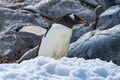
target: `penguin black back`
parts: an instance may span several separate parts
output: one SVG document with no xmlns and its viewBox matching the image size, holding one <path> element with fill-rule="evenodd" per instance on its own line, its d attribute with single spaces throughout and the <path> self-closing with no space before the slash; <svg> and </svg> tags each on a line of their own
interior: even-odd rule
<svg viewBox="0 0 120 80">
<path fill-rule="evenodd" d="M 44 35 L 45 37 L 47 33 L 52 26 L 52 24 L 61 24 L 69 28 L 73 28 L 73 25 L 78 24 L 86 24 L 88 23 L 78 17 L 77 15 L 72 13 L 67 13 L 69 14 L 66 14 L 60 17 L 55 19 L 56 20 L 53 20 L 51 24 L 48 26 L 46 34 Z"/>
<path fill-rule="evenodd" d="M 70 14 L 67 14 L 56 19 L 52 22 L 52 24 L 56 23 L 57 24 L 61 24 L 69 28 L 73 28 L 73 25 L 78 24 L 83 24 L 79 22 L 81 22 L 85 23 L 84 24 L 88 22 L 86 22 L 81 19 L 75 14 L 68 13 Z"/>
</svg>

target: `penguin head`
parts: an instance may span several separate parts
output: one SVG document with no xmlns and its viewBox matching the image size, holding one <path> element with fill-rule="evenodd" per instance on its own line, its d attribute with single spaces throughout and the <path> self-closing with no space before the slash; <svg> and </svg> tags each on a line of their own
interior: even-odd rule
<svg viewBox="0 0 120 80">
<path fill-rule="evenodd" d="M 56 23 L 61 24 L 69 28 L 72 28 L 74 26 L 72 25 L 79 24 L 89 24 L 87 22 L 79 18 L 76 14 L 70 13 L 67 14 L 58 18 L 53 21 L 53 23 Z"/>
</svg>

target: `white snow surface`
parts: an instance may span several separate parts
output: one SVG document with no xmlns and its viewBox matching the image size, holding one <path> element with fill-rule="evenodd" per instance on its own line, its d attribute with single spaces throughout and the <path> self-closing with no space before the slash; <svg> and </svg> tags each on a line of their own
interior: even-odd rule
<svg viewBox="0 0 120 80">
<path fill-rule="evenodd" d="M 112 63 L 113 62 L 108 62 L 97 59 L 90 60 L 86 60 L 82 58 L 77 59 L 76 57 L 72 58 L 68 58 L 64 57 L 59 60 L 56 60 L 52 58 L 39 56 L 39 57 L 29 60 L 21 62 L 23 63 L 17 64 L 18 63 L 10 64 L 0 64 L 0 80 L 120 80 L 120 67 Z"/>
</svg>

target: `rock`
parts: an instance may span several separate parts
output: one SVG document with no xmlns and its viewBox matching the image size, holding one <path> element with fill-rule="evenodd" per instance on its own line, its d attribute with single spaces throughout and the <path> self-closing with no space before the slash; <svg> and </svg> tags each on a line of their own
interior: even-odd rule
<svg viewBox="0 0 120 80">
<path fill-rule="evenodd" d="M 28 60 L 34 58 L 38 56 L 38 49 L 39 49 L 37 45 L 35 48 L 31 49 L 24 54 L 20 59 L 16 61 L 16 63 L 20 63 L 25 60 Z"/>
<path fill-rule="evenodd" d="M 71 43 L 74 42 L 81 37 L 81 36 L 90 31 L 92 31 L 92 28 L 88 27 L 90 26 L 84 25 L 75 25 L 73 28 L 72 36 L 71 39 L 70 43 L 71 41 Z"/>
<path fill-rule="evenodd" d="M 40 15 L 32 13 L 29 12 L 29 14 L 27 11 L 21 10 L 17 11 L 19 10 L 14 10 L 6 8 L 0 8 L 0 15 L 1 13 L 0 18 L 0 24 L 1 22 L 0 27 L 1 25 L 0 31 L 9 31 L 7 30 L 13 31 L 15 27 L 16 28 L 23 26 L 30 25 L 45 26 L 49 26 L 46 24 L 48 23 L 44 21 Z"/>
<path fill-rule="evenodd" d="M 120 65 L 120 57 L 119 59 L 120 55 L 120 25 L 118 25 L 114 27 L 106 30 L 98 30 L 92 31 L 87 33 L 81 37 L 75 42 L 70 45 L 68 53 L 68 57 L 82 57 L 86 59 L 88 59 L 99 58 L 103 60 L 109 61 L 113 60 L 112 61 L 115 63 L 119 65 Z"/>
<path fill-rule="evenodd" d="M 96 18 L 100 18 L 99 17 L 105 10 L 100 6 L 98 6 L 95 8 Z"/>
<path fill-rule="evenodd" d="M 27 32 L 35 34 L 39 36 L 45 34 L 47 30 L 46 29 L 39 26 L 26 26 L 22 27 L 19 31 L 20 32 Z"/>
<path fill-rule="evenodd" d="M 115 0 L 115 4 L 117 5 L 120 5 L 120 0 Z"/>
<path fill-rule="evenodd" d="M 0 0 L 0 2 L 5 3 L 16 3 L 26 1 L 24 0 Z"/>
<path fill-rule="evenodd" d="M 95 1 L 97 0 L 80 0 L 78 1 L 84 2 L 88 4 L 88 6 L 95 7 L 99 6 L 97 5 L 99 4 Z"/>
<path fill-rule="evenodd" d="M 70 13 L 75 13 L 81 18 L 84 20 L 88 21 L 89 22 L 93 22 L 95 19 L 95 15 L 94 11 L 87 8 L 81 5 L 77 2 L 73 0 L 49 0 L 45 1 L 43 0 L 34 6 L 36 6 L 36 8 L 32 9 L 32 10 L 36 12 L 37 10 L 37 13 L 44 15 L 51 18 L 52 19 L 58 18 L 59 17 L 65 14 Z"/>
<path fill-rule="evenodd" d="M 20 58 L 25 52 L 33 48 L 39 44 L 40 37 L 34 34 L 25 32 L 8 32 L 4 34 L 3 34 L 1 38 L 0 39 L 0 55 L 6 55 L 9 59 L 9 60 L 13 61 L 11 60 L 16 60 Z"/>
<path fill-rule="evenodd" d="M 114 0 L 96 0 L 104 10 L 108 9 L 110 7 L 115 5 L 114 2 Z"/>
<path fill-rule="evenodd" d="M 99 16 L 99 21 L 98 22 L 97 29 L 107 29 L 119 24 L 120 24 L 120 5 L 116 5 L 116 6 L 111 7 L 108 9 L 103 13 Z"/>
</svg>

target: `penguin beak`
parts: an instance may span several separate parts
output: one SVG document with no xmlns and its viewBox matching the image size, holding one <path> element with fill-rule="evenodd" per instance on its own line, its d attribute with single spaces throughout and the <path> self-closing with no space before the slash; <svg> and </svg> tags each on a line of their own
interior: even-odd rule
<svg viewBox="0 0 120 80">
<path fill-rule="evenodd" d="M 81 25 L 82 24 L 88 24 L 88 22 L 83 21 L 79 21 Z"/>
</svg>

